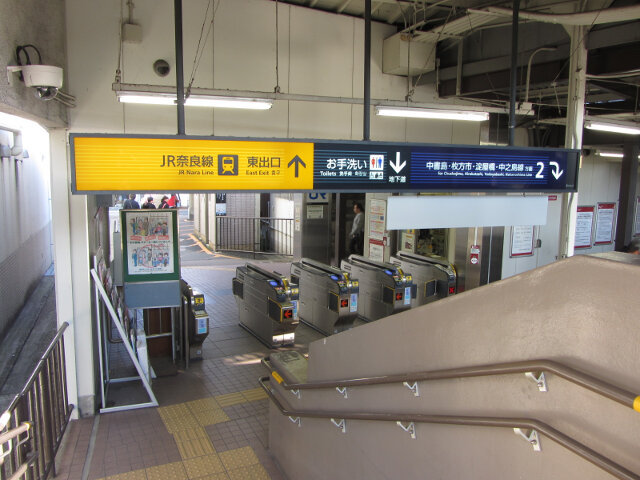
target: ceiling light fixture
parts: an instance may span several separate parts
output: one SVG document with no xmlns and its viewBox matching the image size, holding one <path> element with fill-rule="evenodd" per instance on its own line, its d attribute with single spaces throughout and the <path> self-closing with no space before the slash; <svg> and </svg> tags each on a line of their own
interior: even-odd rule
<svg viewBox="0 0 640 480">
<path fill-rule="evenodd" d="M 489 113 L 484 111 L 464 110 L 445 110 L 426 108 L 402 107 L 398 107 L 376 106 L 376 115 L 383 116 L 401 117 L 410 118 L 439 119 L 447 120 L 470 121 L 481 122 L 489 119 Z"/>
<path fill-rule="evenodd" d="M 630 135 L 640 135 L 640 127 L 633 124 L 629 124 L 609 122 L 597 121 L 589 120 L 585 122 L 585 128 L 593 130 L 608 132 L 625 134 Z"/>
<path fill-rule="evenodd" d="M 200 95 L 195 95 L 188 97 L 185 101 L 185 106 L 192 106 L 216 108 L 248 109 L 255 110 L 266 110 L 271 108 L 273 102 L 269 99 L 251 98 L 227 97 Z M 129 103 L 159 105 L 176 105 L 176 94 L 149 92 L 135 92 L 117 91 L 116 93 L 119 101 L 123 103 Z"/>
</svg>

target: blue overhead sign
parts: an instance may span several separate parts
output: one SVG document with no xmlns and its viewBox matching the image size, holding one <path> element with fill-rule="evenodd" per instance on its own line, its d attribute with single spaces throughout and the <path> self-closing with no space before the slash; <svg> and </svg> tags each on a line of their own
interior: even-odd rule
<svg viewBox="0 0 640 480">
<path fill-rule="evenodd" d="M 579 151 L 563 149 L 519 148 L 502 147 L 394 144 L 363 142 L 358 144 L 332 143 L 314 143 L 314 188 L 329 191 L 427 191 L 468 192 L 489 191 L 565 192 L 577 190 L 577 172 L 579 161 Z"/>
</svg>

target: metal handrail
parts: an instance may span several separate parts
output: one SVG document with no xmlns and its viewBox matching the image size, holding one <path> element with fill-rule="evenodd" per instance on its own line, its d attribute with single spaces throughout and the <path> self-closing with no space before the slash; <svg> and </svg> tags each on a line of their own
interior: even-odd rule
<svg viewBox="0 0 640 480">
<path fill-rule="evenodd" d="M 259 383 L 274 404 L 282 414 L 290 417 L 319 418 L 346 420 L 363 420 L 408 423 L 406 422 L 488 427 L 497 427 L 534 430 L 540 433 L 617 478 L 624 480 L 640 480 L 640 476 L 547 424 L 536 419 L 470 416 L 441 415 L 393 413 L 328 411 L 315 410 L 298 410 L 286 407 L 280 402 L 271 389 L 264 383 L 270 381 L 270 377 L 260 377 Z"/>
<path fill-rule="evenodd" d="M 503 363 L 411 373 L 349 379 L 288 384 L 284 380 L 276 379 L 287 390 L 338 388 L 408 382 L 438 380 L 535 372 L 546 372 L 555 374 L 573 383 L 619 403 L 640 413 L 640 395 L 636 394 L 576 369 L 555 361 L 543 359 L 536 359 L 524 361 Z M 268 356 L 262 360 L 262 364 L 271 371 L 274 371 Z"/>
<path fill-rule="evenodd" d="M 20 393 L 16 395 L 5 412 L 0 417 L 0 431 L 3 431 L 2 444 L 9 444 L 8 450 L 0 463 L 0 478 L 19 479 L 30 469 L 30 479 L 46 479 L 52 471 L 55 476 L 55 457 L 60 445 L 74 406 L 68 403 L 64 340 L 64 333 L 69 325 L 64 322 L 36 365 Z M 24 439 L 19 436 L 24 433 L 28 434 Z"/>
</svg>

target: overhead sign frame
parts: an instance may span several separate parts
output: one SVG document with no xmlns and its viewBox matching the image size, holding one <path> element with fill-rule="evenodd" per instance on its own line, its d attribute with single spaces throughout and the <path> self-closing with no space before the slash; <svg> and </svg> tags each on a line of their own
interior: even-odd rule
<svg viewBox="0 0 640 480">
<path fill-rule="evenodd" d="M 363 192 L 576 192 L 580 154 L 579 150 L 563 149 L 352 141 L 338 141 L 307 139 L 274 139 L 192 136 L 92 134 L 74 133 L 70 135 L 72 174 L 72 193 L 80 194 L 178 191 L 188 193 L 236 191 L 252 192 Z"/>
</svg>

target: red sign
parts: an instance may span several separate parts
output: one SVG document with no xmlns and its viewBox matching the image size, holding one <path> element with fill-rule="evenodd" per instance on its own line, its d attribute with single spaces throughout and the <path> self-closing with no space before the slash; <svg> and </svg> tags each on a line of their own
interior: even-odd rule
<svg viewBox="0 0 640 480">
<path fill-rule="evenodd" d="M 341 307 L 344 308 L 348 307 L 348 299 L 341 299 Z"/>
<path fill-rule="evenodd" d="M 287 319 L 291 319 L 293 316 L 293 310 L 287 309 L 289 310 L 283 310 L 283 318 Z"/>
<path fill-rule="evenodd" d="M 479 264 L 480 245 L 472 245 L 470 249 L 470 264 L 475 265 Z"/>
<path fill-rule="evenodd" d="M 399 292 L 397 292 L 395 296 L 396 300 L 397 301 L 401 301 L 403 298 L 403 294 Z"/>
<path fill-rule="evenodd" d="M 558 197 L 557 195 L 549 195 L 548 197 L 548 201 L 556 201 Z"/>
</svg>

